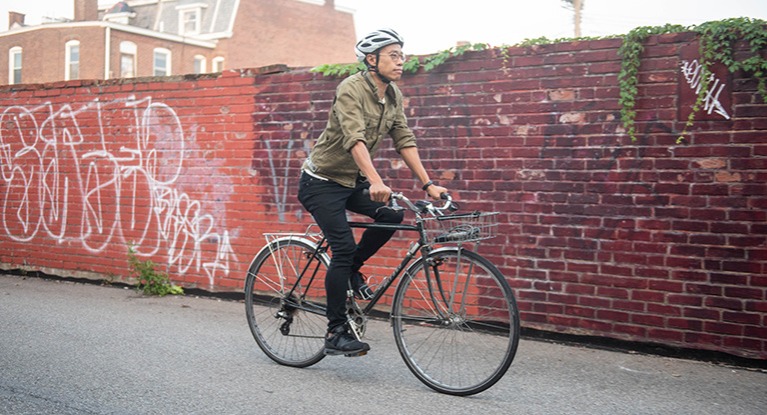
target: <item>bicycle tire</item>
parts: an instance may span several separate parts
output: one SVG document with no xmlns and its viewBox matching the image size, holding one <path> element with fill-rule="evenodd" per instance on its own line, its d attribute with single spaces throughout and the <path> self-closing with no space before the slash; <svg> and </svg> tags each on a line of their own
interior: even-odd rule
<svg viewBox="0 0 767 415">
<path fill-rule="evenodd" d="M 250 265 L 245 284 L 245 302 L 248 324 L 257 344 L 268 357 L 280 364 L 295 367 L 305 367 L 315 364 L 324 358 L 324 338 L 327 328 L 327 320 L 325 316 L 325 304 L 324 280 L 329 261 L 327 255 L 323 253 L 319 255 L 319 260 L 311 255 L 317 246 L 309 240 L 292 238 L 284 238 L 272 242 L 259 252 Z M 311 260 L 301 284 L 295 285 L 299 275 Z M 316 277 L 305 287 L 312 274 Z"/>
<path fill-rule="evenodd" d="M 458 247 L 445 247 L 433 251 L 425 258 L 421 258 L 408 268 L 396 290 L 392 308 L 392 322 L 395 340 L 400 354 L 411 371 L 420 381 L 438 392 L 460 396 L 472 395 L 486 390 L 502 378 L 514 360 L 519 340 L 519 314 L 512 290 L 500 271 L 485 258 L 474 252 Z M 423 271 L 428 264 L 429 274 Z"/>
</svg>

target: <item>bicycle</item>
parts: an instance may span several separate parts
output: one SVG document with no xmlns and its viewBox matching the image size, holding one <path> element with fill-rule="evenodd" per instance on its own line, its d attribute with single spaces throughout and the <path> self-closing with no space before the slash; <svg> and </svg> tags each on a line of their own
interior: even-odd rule
<svg viewBox="0 0 767 415">
<path fill-rule="evenodd" d="M 347 297 L 348 323 L 358 340 L 364 336 L 368 316 L 390 287 L 399 279 L 391 305 L 390 319 L 399 353 L 412 373 L 424 384 L 441 393 L 464 396 L 483 392 L 502 378 L 513 361 L 519 341 L 519 314 L 513 292 L 501 272 L 488 260 L 466 245 L 476 247 L 481 241 L 495 236 L 497 212 L 454 214 L 458 207 L 447 194 L 441 207 L 427 201 L 412 202 L 401 193 L 392 193 L 390 209 L 404 209 L 397 201 L 405 204 L 415 215 L 415 224 L 381 224 L 351 221 L 352 228 L 382 228 L 416 232 L 419 238 L 412 242 L 403 259 L 390 275 L 382 280 L 366 305 L 355 298 L 350 285 Z M 266 355 L 279 364 L 302 368 L 315 364 L 324 358 L 324 338 L 326 331 L 324 276 L 329 263 L 328 243 L 321 233 L 311 231 L 313 224 L 303 233 L 265 233 L 267 244 L 256 255 L 249 268 L 245 285 L 245 300 L 248 323 L 256 342 Z"/>
</svg>

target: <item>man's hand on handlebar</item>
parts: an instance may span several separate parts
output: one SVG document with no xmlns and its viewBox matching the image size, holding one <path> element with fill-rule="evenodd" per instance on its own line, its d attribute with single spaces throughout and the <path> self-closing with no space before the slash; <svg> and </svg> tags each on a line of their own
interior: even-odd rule
<svg viewBox="0 0 767 415">
<path fill-rule="evenodd" d="M 442 194 L 447 194 L 448 190 L 444 187 L 435 184 L 430 186 L 426 189 L 426 190 L 428 194 L 431 198 L 435 200 L 439 200 L 442 198 Z"/>
<path fill-rule="evenodd" d="M 405 209 L 398 205 L 396 201 L 402 201 L 411 210 L 418 213 L 424 213 L 428 212 L 436 216 L 444 215 L 444 212 L 452 212 L 458 210 L 458 205 L 453 200 L 446 188 L 434 185 L 430 186 L 427 191 L 435 200 L 442 200 L 441 205 L 435 205 L 427 201 L 411 202 L 403 193 L 397 192 L 392 192 L 389 187 L 381 183 L 382 184 L 373 184 L 368 188 L 363 190 L 363 193 L 369 196 L 372 200 L 384 203 L 391 202 L 386 206 L 381 207 L 397 210 Z M 384 192 L 386 197 L 376 200 L 374 197 L 374 190 Z M 439 194 L 435 198 L 433 194 Z"/>
<path fill-rule="evenodd" d="M 389 187 L 382 183 L 371 183 L 369 190 L 371 200 L 378 202 L 385 203 L 389 200 L 392 191 Z"/>
</svg>

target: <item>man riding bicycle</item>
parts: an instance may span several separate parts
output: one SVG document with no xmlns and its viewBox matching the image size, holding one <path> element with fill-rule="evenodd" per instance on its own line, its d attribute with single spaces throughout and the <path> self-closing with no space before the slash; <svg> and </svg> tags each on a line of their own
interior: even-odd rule
<svg viewBox="0 0 767 415">
<path fill-rule="evenodd" d="M 346 294 L 350 281 L 356 297 L 370 300 L 372 294 L 359 270 L 391 237 L 394 231 L 367 228 L 357 244 L 347 220 L 346 210 L 367 216 L 380 223 L 402 223 L 403 212 L 380 208 L 386 205 L 392 191 L 383 181 L 371 161 L 387 133 L 392 138 L 395 148 L 430 197 L 437 199 L 448 190 L 431 181 L 421 161 L 416 145 L 416 138 L 408 126 L 404 111 L 402 93 L 394 83 L 401 78 L 405 56 L 402 51 L 404 40 L 395 30 L 383 29 L 368 34 L 357 43 L 355 48 L 358 59 L 364 62 L 367 69 L 343 80 L 337 88 L 327 124 L 303 165 L 299 186 L 298 199 L 311 214 L 330 244 L 332 256 L 325 280 L 327 303 L 328 332 L 325 341 L 325 355 L 359 355 L 369 351 L 369 345 L 356 339 L 348 330 L 346 308 Z"/>
</svg>

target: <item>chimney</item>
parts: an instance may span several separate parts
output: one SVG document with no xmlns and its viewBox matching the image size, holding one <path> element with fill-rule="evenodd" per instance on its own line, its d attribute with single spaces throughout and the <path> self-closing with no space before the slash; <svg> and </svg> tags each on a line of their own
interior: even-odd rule
<svg viewBox="0 0 767 415">
<path fill-rule="evenodd" d="M 335 1 L 333 0 L 326 0 L 325 2 L 325 6 L 334 9 L 335 7 Z"/>
<path fill-rule="evenodd" d="M 74 0 L 74 21 L 98 21 L 98 0 Z"/>
<path fill-rule="evenodd" d="M 8 24 L 8 29 L 12 28 L 14 24 L 19 24 L 17 25 L 23 26 L 25 21 L 25 14 L 20 13 L 12 11 L 9 11 L 8 16 L 9 17 Z"/>
</svg>

